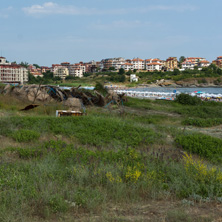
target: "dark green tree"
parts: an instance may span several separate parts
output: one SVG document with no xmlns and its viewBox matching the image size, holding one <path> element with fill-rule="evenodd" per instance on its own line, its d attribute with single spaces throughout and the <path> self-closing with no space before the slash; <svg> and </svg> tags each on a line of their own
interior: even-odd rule
<svg viewBox="0 0 222 222">
<path fill-rule="evenodd" d="M 122 68 L 120 68 L 118 74 L 122 75 L 125 74 L 125 70 Z"/>
<path fill-rule="evenodd" d="M 35 66 L 37 68 L 42 68 L 37 64 L 33 64 L 33 66 Z"/>
<path fill-rule="evenodd" d="M 26 68 L 30 65 L 29 64 L 28 62 L 22 62 L 18 65 L 20 65 Z"/>
<path fill-rule="evenodd" d="M 116 67 L 109 67 L 109 70 L 113 70 L 114 72 L 115 68 Z"/>
<path fill-rule="evenodd" d="M 179 63 L 181 63 L 185 61 L 185 56 L 181 56 L 179 59 Z"/>
</svg>

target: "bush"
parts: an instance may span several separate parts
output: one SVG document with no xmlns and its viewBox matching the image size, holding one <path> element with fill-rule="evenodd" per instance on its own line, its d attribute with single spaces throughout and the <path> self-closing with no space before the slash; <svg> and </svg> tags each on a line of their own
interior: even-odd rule
<svg viewBox="0 0 222 222">
<path fill-rule="evenodd" d="M 214 162 L 218 162 L 222 163 L 222 141 L 221 139 L 212 137 L 207 135 L 199 134 L 193 134 L 191 135 L 183 135 L 177 136 L 175 140 L 177 144 L 177 146 L 181 147 L 186 150 L 187 150 L 192 153 L 195 153 L 201 156 L 213 161 Z"/>
<path fill-rule="evenodd" d="M 30 130 L 21 129 L 23 130 L 15 131 L 16 132 L 12 133 L 12 137 L 18 142 L 27 142 L 31 141 L 36 140 L 40 137 L 40 133 Z"/>
<path fill-rule="evenodd" d="M 222 124 L 222 119 L 220 118 L 209 119 L 193 118 L 192 119 L 190 118 L 186 119 L 181 123 L 185 125 L 190 125 L 200 127 L 209 127 L 216 126 Z"/>
<path fill-rule="evenodd" d="M 201 104 L 202 100 L 201 102 L 201 99 L 196 96 L 192 96 L 188 94 L 182 93 L 178 95 L 177 94 L 175 101 L 175 102 L 185 105 L 197 105 Z"/>
</svg>

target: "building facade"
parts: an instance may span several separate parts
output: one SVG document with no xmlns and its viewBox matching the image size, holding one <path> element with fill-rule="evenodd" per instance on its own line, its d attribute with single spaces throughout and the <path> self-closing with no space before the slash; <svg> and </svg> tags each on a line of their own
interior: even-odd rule
<svg viewBox="0 0 222 222">
<path fill-rule="evenodd" d="M 55 77 L 59 77 L 64 80 L 69 74 L 69 71 L 67 67 L 61 66 L 56 66 L 55 70 L 54 68 L 53 76 Z"/>
<path fill-rule="evenodd" d="M 131 60 L 131 62 L 133 65 L 133 69 L 140 70 L 144 70 L 145 68 L 145 61 L 143 59 L 137 58 L 135 58 Z"/>
<path fill-rule="evenodd" d="M 222 56 L 218 56 L 220 57 L 216 57 L 218 58 L 211 63 L 214 64 L 220 68 L 222 68 Z"/>
<path fill-rule="evenodd" d="M 166 60 L 165 65 L 165 67 L 167 71 L 173 71 L 174 69 L 178 69 L 178 64 L 177 57 L 170 57 Z"/>
<path fill-rule="evenodd" d="M 0 57 L 0 82 L 7 83 L 17 83 L 22 84 L 26 82 L 28 82 L 28 70 L 24 67 L 16 64 L 12 64 L 8 62 L 7 61 L 5 57 Z"/>
<path fill-rule="evenodd" d="M 159 59 L 146 59 L 145 62 L 145 69 L 149 72 L 157 71 L 161 71 L 163 66 L 163 61 Z"/>
</svg>

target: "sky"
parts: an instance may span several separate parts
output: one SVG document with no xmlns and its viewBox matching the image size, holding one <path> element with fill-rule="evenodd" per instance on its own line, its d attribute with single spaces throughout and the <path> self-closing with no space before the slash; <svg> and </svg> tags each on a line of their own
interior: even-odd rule
<svg viewBox="0 0 222 222">
<path fill-rule="evenodd" d="M 133 0 L 24 0 L 0 0 L 1 4 L 0 11 L 0 48 L 1 56 L 6 57 L 8 61 L 25 62 L 37 64 L 43 66 L 50 66 L 57 63 L 66 62 L 75 63 L 80 61 L 87 62 L 94 60 L 99 61 L 104 58 L 123 57 L 128 60 L 137 57 L 144 59 L 153 58 L 167 59 L 170 56 L 203 57 L 210 61 L 214 60 L 218 56 L 222 56 L 222 30 L 221 26 L 222 16 L 221 10 L 222 6 L 222 0 Z"/>
</svg>

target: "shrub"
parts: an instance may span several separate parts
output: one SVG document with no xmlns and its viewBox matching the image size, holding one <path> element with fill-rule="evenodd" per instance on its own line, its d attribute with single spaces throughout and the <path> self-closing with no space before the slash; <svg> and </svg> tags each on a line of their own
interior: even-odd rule
<svg viewBox="0 0 222 222">
<path fill-rule="evenodd" d="M 176 102 L 177 102 L 184 105 L 197 105 L 201 104 L 202 100 L 201 102 L 201 99 L 196 96 L 192 96 L 188 94 L 182 93 L 178 95 L 177 94 L 175 101 Z"/>
<path fill-rule="evenodd" d="M 222 163 L 222 141 L 221 139 L 212 137 L 207 135 L 199 134 L 193 134 L 191 135 L 183 135 L 177 136 L 175 140 L 178 146 L 182 147 L 183 149 L 187 150 L 192 153 L 195 153 L 199 155 L 215 162 L 219 162 Z"/>
<path fill-rule="evenodd" d="M 14 131 L 16 132 L 12 133 L 12 137 L 18 142 L 29 142 L 35 140 L 36 140 L 40 137 L 40 133 L 30 130 L 21 129 L 23 130 Z"/>
<path fill-rule="evenodd" d="M 220 118 L 209 119 L 193 118 L 192 119 L 190 118 L 186 119 L 181 123 L 185 125 L 190 125 L 200 127 L 209 127 L 216 126 L 222 124 L 222 119 Z"/>
</svg>

